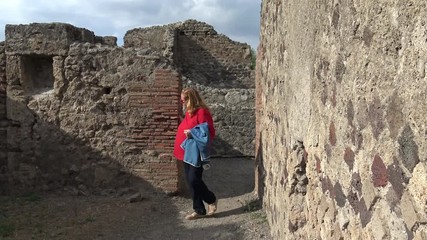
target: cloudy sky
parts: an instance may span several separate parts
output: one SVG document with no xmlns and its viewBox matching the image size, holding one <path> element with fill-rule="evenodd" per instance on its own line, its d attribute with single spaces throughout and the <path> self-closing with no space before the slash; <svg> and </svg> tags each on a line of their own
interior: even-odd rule
<svg viewBox="0 0 427 240">
<path fill-rule="evenodd" d="M 123 38 L 127 30 L 135 28 L 166 24 L 184 21 L 188 19 L 195 19 L 212 25 L 217 32 L 226 35 L 235 41 L 247 43 L 256 50 L 259 39 L 259 27 L 261 0 L 55 0 L 0 0 L 0 41 L 4 41 L 4 30 L 6 24 L 26 24 L 36 22 L 42 23 L 59 22 L 69 23 L 77 27 L 87 28 L 99 36 L 117 36 L 119 45 L 123 45 Z"/>
</svg>

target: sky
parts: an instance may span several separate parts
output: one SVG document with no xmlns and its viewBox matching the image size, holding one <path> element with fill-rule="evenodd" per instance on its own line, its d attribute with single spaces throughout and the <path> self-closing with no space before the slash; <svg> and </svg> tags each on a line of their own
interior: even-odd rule
<svg viewBox="0 0 427 240">
<path fill-rule="evenodd" d="M 0 0 L 0 41 L 5 41 L 5 24 L 14 24 L 45 23 L 57 22 L 68 23 L 92 31 L 98 36 L 117 36 L 119 46 L 123 45 L 123 38 L 126 32 L 131 29 L 168 24 L 193 19 L 212 25 L 219 34 L 223 34 L 235 41 L 249 44 L 255 51 L 258 45 L 259 36 L 261 0 L 55 0 Z"/>
</svg>

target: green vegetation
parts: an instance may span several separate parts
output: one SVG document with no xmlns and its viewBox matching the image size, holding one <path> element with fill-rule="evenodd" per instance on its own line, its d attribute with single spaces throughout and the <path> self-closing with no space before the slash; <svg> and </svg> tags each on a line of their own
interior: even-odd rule
<svg viewBox="0 0 427 240">
<path fill-rule="evenodd" d="M 29 205 L 37 204 L 42 201 L 41 197 L 35 193 L 30 192 L 17 196 L 9 196 L 0 198 L 0 239 L 6 238 L 12 236 L 17 230 L 17 223 L 20 223 L 20 218 L 23 218 L 27 213 L 24 215 L 13 216 L 7 213 L 9 212 L 11 207 L 15 206 L 19 208 Z M 42 226 L 39 222 L 36 228 L 38 232 L 42 231 Z"/>
<path fill-rule="evenodd" d="M 244 211 L 250 213 L 251 213 L 251 217 L 254 219 L 256 219 L 259 224 L 264 223 L 267 221 L 267 217 L 264 211 L 262 211 L 262 202 L 258 199 L 248 199 L 243 203 L 242 203 Z"/>
<path fill-rule="evenodd" d="M 87 223 L 94 222 L 96 219 L 96 217 L 92 215 L 91 215 L 87 217 L 86 217 L 82 223 L 85 224 L 83 223 Z"/>
<path fill-rule="evenodd" d="M 254 199 L 250 200 L 245 200 L 244 205 L 243 203 L 243 208 L 245 212 L 253 212 L 261 209 L 262 207 L 260 202 L 261 201 L 257 199 Z"/>
<path fill-rule="evenodd" d="M 40 196 L 34 193 L 30 192 L 30 193 L 23 194 L 21 198 L 23 200 L 26 202 L 40 202 L 42 200 Z"/>
<path fill-rule="evenodd" d="M 267 217 L 265 212 L 263 211 L 255 211 L 257 212 L 253 212 L 252 215 L 253 218 L 256 219 L 259 224 L 267 222 Z"/>
<path fill-rule="evenodd" d="M 98 211 L 98 208 L 86 208 L 82 206 L 74 199 L 61 197 L 59 198 L 47 196 L 32 192 L 11 196 L 0 196 L 0 240 L 13 239 L 52 239 L 56 236 L 61 236 L 61 239 L 66 239 L 66 236 L 75 234 L 72 229 L 92 224 L 101 219 L 94 211 Z M 62 199 L 67 199 L 63 203 Z"/>
<path fill-rule="evenodd" d="M 11 236 L 12 234 L 15 230 L 15 225 L 9 221 L 7 220 L 9 219 L 2 219 L 4 220 L 0 220 L 0 239 Z"/>
<path fill-rule="evenodd" d="M 256 52 L 252 47 L 251 49 L 251 64 L 250 66 L 251 70 L 255 70 L 256 66 Z"/>
</svg>

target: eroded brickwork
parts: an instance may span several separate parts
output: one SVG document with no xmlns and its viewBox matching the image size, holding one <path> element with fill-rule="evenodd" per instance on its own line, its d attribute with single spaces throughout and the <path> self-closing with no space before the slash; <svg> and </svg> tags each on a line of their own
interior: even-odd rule
<svg viewBox="0 0 427 240">
<path fill-rule="evenodd" d="M 134 146 L 133 150 L 145 151 L 150 155 L 156 155 L 156 158 L 152 158 L 148 161 L 137 161 L 132 168 L 134 175 L 144 178 L 155 186 L 159 186 L 173 192 L 178 188 L 177 182 L 178 173 L 174 158 L 172 154 L 173 150 L 176 131 L 179 121 L 179 103 L 181 88 L 181 82 L 180 75 L 175 71 L 159 69 L 154 72 L 154 81 L 151 85 L 143 84 L 135 85 L 129 88 L 129 95 L 128 106 L 142 111 L 149 110 L 151 115 L 149 119 L 143 120 L 136 125 L 131 127 L 131 135 L 126 141 Z"/>
<path fill-rule="evenodd" d="M 261 39 L 258 51 L 257 78 L 257 158 L 260 187 L 273 236 L 277 239 L 427 239 L 427 221 L 426 204 L 427 188 L 426 173 L 427 149 L 425 117 L 427 113 L 427 80 L 425 72 L 426 65 L 427 33 L 425 18 L 426 3 L 418 1 L 400 2 L 340 1 L 301 1 L 263 0 L 262 5 L 261 28 Z M 296 191 L 306 178 L 306 191 Z M 303 172 L 302 158 L 307 162 Z M 302 157 L 302 145 L 307 157 Z"/>
</svg>

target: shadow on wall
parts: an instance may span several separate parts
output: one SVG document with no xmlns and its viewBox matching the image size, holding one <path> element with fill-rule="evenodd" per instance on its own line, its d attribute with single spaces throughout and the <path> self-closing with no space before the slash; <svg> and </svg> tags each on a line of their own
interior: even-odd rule
<svg viewBox="0 0 427 240">
<path fill-rule="evenodd" d="M 218 158 L 225 157 L 241 157 L 246 155 L 242 153 L 242 152 L 238 150 L 233 146 L 226 141 L 224 140 L 220 137 L 215 137 L 215 138 L 212 143 L 212 149 L 211 153 L 212 157 Z"/>
<path fill-rule="evenodd" d="M 200 36 L 199 41 L 195 41 L 194 38 L 184 35 L 180 35 L 178 38 L 177 62 L 184 76 L 188 77 L 191 81 L 208 87 L 225 89 L 234 88 L 239 88 L 246 89 L 255 87 L 255 81 L 251 77 L 250 56 L 251 58 L 250 46 L 242 45 L 242 51 L 244 47 L 249 47 L 249 51 L 246 57 L 243 52 L 239 53 L 239 46 L 235 45 L 226 48 L 218 47 L 222 42 L 218 41 L 217 43 L 211 42 L 212 40 L 206 40 L 206 36 Z M 247 57 L 247 65 L 243 62 Z M 216 56 L 213 56 L 213 51 L 215 51 Z M 215 50 L 208 50 L 209 47 Z M 221 58 L 223 58 L 223 62 L 220 62 Z M 236 52 L 232 51 L 236 48 Z"/>
<path fill-rule="evenodd" d="M 26 192 L 49 192 L 53 193 L 59 191 L 71 197 L 77 196 L 84 197 L 91 194 L 106 196 L 127 197 L 140 191 L 145 200 L 140 203 L 141 209 L 135 209 L 134 205 L 125 209 L 133 208 L 134 210 L 127 214 L 127 221 L 137 221 L 142 224 L 134 224 L 130 222 L 124 230 L 116 227 L 99 225 L 84 237 L 92 236 L 96 238 L 100 236 L 107 236 L 111 239 L 140 239 L 178 239 L 190 236 L 214 236 L 225 229 L 239 229 L 237 225 L 233 224 L 187 229 L 182 224 L 182 215 L 172 202 L 177 200 L 172 197 L 168 197 L 142 178 L 133 175 L 127 171 L 125 166 L 121 165 L 121 161 L 106 154 L 90 147 L 90 141 L 96 141 L 95 137 L 89 140 L 76 137 L 77 132 L 67 132 L 57 126 L 56 120 L 48 121 L 42 119 L 24 105 L 8 99 L 10 106 L 22 116 L 30 120 L 23 123 L 11 122 L 9 128 L 9 173 L 12 180 L 8 186 L 0 186 L 4 189 L 8 188 L 10 195 Z M 253 161 L 245 159 L 214 159 L 212 168 L 205 172 L 206 180 L 212 185 L 212 189 L 221 198 L 237 196 L 252 191 L 251 179 L 252 177 Z M 163 227 L 154 227 L 153 222 L 161 222 Z M 234 233 L 233 237 L 242 238 L 242 233 Z M 112 209 L 105 209 L 104 215 L 108 212 Z M 83 206 L 76 207 L 83 211 Z M 237 211 L 232 214 L 238 214 L 242 211 Z"/>
<path fill-rule="evenodd" d="M 247 62 L 245 62 L 244 50 L 246 46 L 237 44 L 224 47 L 219 47 L 220 42 L 215 38 L 209 39 L 210 36 L 201 35 L 200 37 L 194 36 L 179 35 L 176 56 L 180 71 L 183 77 L 183 87 L 194 87 L 198 89 L 207 103 L 211 108 L 214 115 L 217 137 L 213 144 L 213 155 L 232 156 L 254 156 L 255 120 L 255 104 L 254 95 L 250 91 L 255 89 L 255 82 L 250 65 L 250 50 Z M 218 41 L 216 46 L 214 41 Z"/>
<path fill-rule="evenodd" d="M 263 153 L 262 132 L 260 132 L 258 140 L 258 145 L 255 147 L 257 148 L 255 162 L 255 192 L 256 190 L 258 196 L 261 200 L 262 201 L 264 194 L 265 182 L 265 172 L 263 154 Z"/>
<path fill-rule="evenodd" d="M 56 116 L 51 119 L 42 119 L 34 112 L 30 110 L 23 103 L 14 101 L 8 98 L 9 114 L 20 117 L 22 121 L 11 121 L 8 130 L 8 153 L 9 171 L 12 181 L 9 188 L 10 192 L 35 191 L 52 191 L 63 190 L 73 195 L 104 194 L 114 194 L 124 187 L 132 186 L 139 187 L 133 191 L 141 190 L 151 192 L 156 191 L 153 187 L 142 179 L 134 177 L 120 163 L 120 159 L 114 159 L 105 152 L 93 149 L 91 145 L 101 144 L 101 140 L 95 136 L 87 137 L 94 134 L 77 128 L 71 129 L 67 132 L 59 128 L 59 120 Z"/>
<path fill-rule="evenodd" d="M 243 195 L 247 193 L 253 192 L 254 188 L 255 179 L 254 178 L 254 162 L 253 158 L 211 158 L 211 168 L 204 171 L 203 176 L 207 185 L 220 199 L 225 198 L 229 198 Z"/>
</svg>

